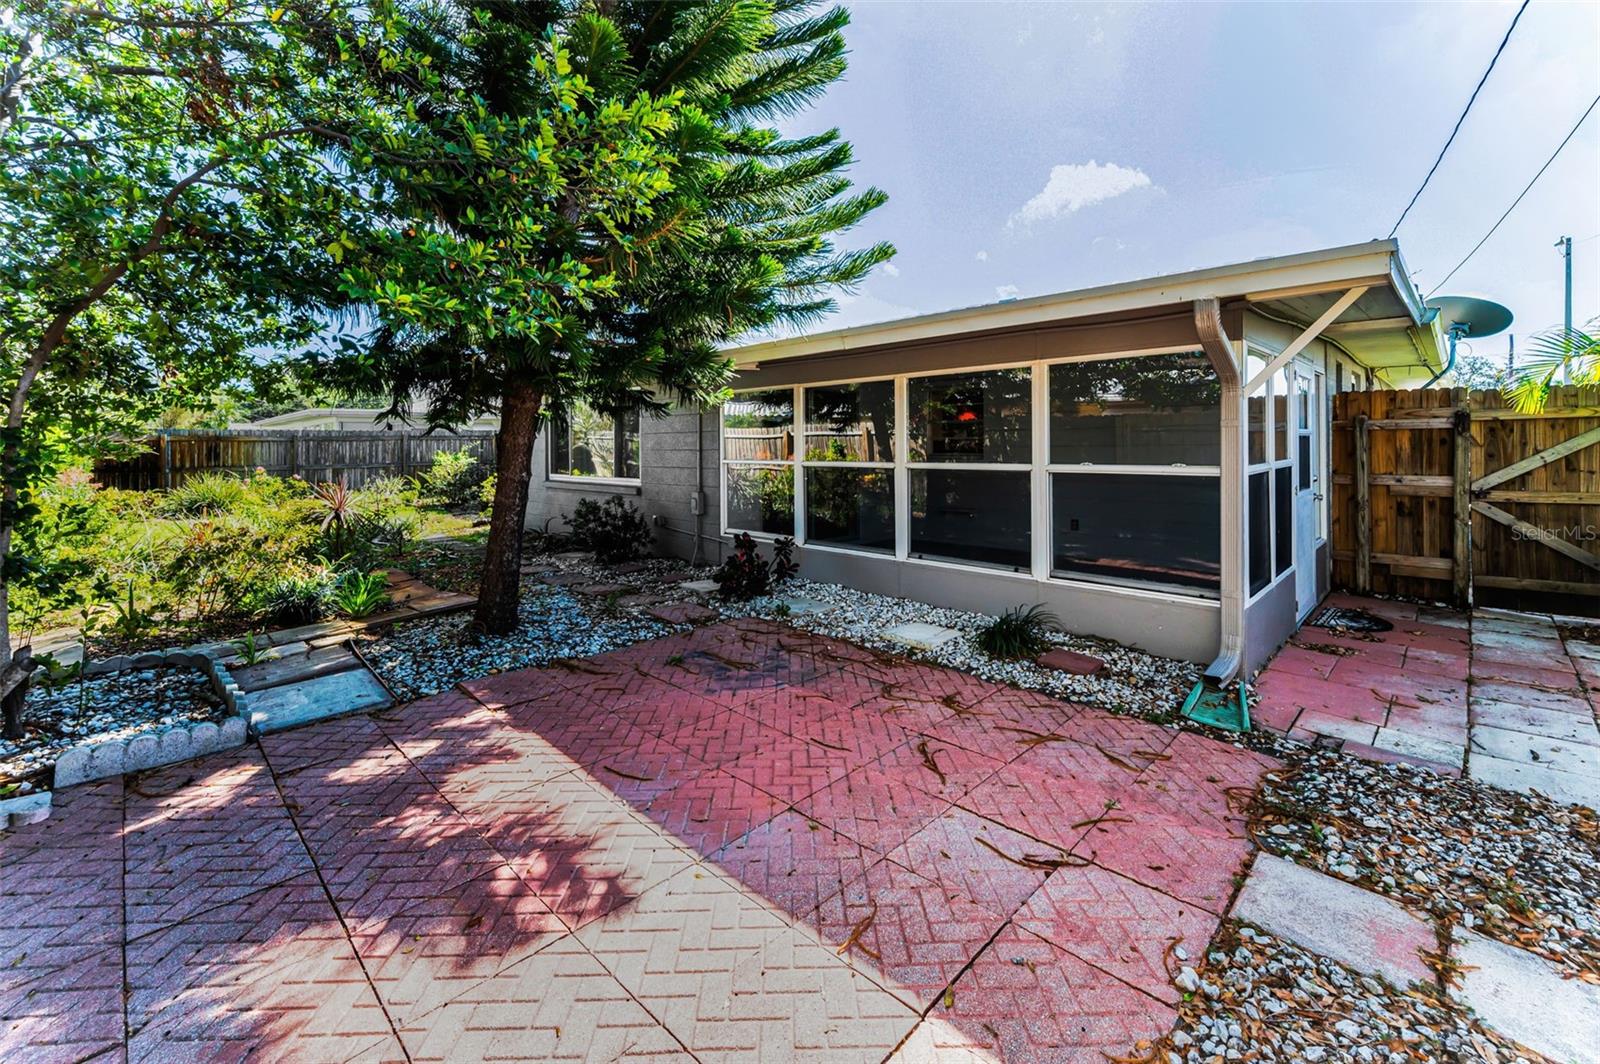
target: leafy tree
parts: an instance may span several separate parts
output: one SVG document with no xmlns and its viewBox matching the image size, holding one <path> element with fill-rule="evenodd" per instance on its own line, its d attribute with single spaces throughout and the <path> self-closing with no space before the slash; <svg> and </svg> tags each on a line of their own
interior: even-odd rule
<svg viewBox="0 0 1600 1064">
<path fill-rule="evenodd" d="M 1505 366 L 1485 355 L 1468 352 L 1459 354 L 1453 372 L 1453 381 L 1456 386 L 1472 390 L 1495 390 L 1505 387 L 1508 379 Z"/>
<path fill-rule="evenodd" d="M 1551 388 L 1561 383 L 1563 368 L 1567 369 L 1572 385 L 1600 385 L 1600 317 L 1589 323 L 1588 330 L 1557 328 L 1536 335 L 1530 347 L 1529 356 L 1517 369 L 1510 390 L 1509 397 L 1517 409 L 1526 412 L 1536 412 L 1545 408 Z"/>
<path fill-rule="evenodd" d="M 394 153 L 410 147 L 383 107 L 382 82 L 371 75 L 426 69 L 392 42 L 401 20 L 389 7 L 278 6 L 241 0 L 125 0 L 92 4 L 23 0 L 0 24 L 0 377 L 8 403 L 0 445 L 4 498 L 0 519 L 0 692 L 11 693 L 26 675 L 26 662 L 11 662 L 6 586 L 12 531 L 30 514 L 29 489 L 66 445 L 87 435 L 134 429 L 186 394 L 206 395 L 253 364 L 253 351 L 302 343 L 322 325 L 314 311 L 333 279 L 323 249 L 333 219 L 370 210 L 363 190 L 330 167 L 326 149 L 388 134 Z M 18 699 L 8 698 L 7 731 L 19 732 Z"/>
<path fill-rule="evenodd" d="M 831 240 L 884 201 L 876 190 L 850 195 L 851 150 L 836 131 L 788 139 L 766 123 L 814 99 L 844 72 L 843 9 L 815 12 L 812 0 L 709 0 L 662 4 L 641 2 L 454 5 L 407 40 L 459 95 L 417 94 L 412 111 L 441 130 L 473 127 L 473 177 L 445 186 L 349 161 L 361 178 L 382 184 L 407 227 L 351 235 L 346 276 L 352 307 L 367 306 L 382 324 L 371 343 L 346 351 L 329 367 L 346 387 L 386 386 L 397 409 L 420 399 L 440 426 L 498 409 L 501 418 L 495 498 L 475 624 L 484 631 L 506 632 L 516 625 L 521 544 L 535 434 L 542 419 L 563 414 L 581 400 L 595 409 L 665 411 L 672 403 L 712 403 L 722 396 L 732 369 L 718 348 L 733 336 L 776 323 L 803 324 L 830 310 L 829 288 L 854 284 L 893 252 L 886 244 L 841 253 Z M 498 144 L 537 134 L 537 168 L 494 162 Z"/>
</svg>

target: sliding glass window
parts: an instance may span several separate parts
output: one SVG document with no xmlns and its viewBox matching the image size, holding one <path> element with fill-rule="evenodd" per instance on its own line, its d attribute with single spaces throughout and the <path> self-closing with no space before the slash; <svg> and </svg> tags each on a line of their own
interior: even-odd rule
<svg viewBox="0 0 1600 1064">
<path fill-rule="evenodd" d="M 908 435 L 909 553 L 914 557 L 964 562 L 1022 571 L 1031 569 L 1032 374 L 1027 367 L 916 377 L 907 382 Z"/>
<path fill-rule="evenodd" d="M 729 530 L 785 536 L 795 535 L 794 476 L 795 440 L 795 390 L 787 388 L 737 394 L 722 407 L 724 481 L 726 490 L 724 525 Z"/>
<path fill-rule="evenodd" d="M 1049 468 L 1051 491 L 1051 573 L 1059 577 L 1212 595 L 1220 587 L 1220 384 L 1204 355 L 1199 351 L 1051 365 L 1049 369 Z"/>
<path fill-rule="evenodd" d="M 617 415 L 597 411 L 582 403 L 574 403 L 566 413 L 552 420 L 550 439 L 548 473 L 552 478 L 573 477 L 636 481 L 640 478 L 640 417 L 638 408 L 634 408 Z"/>
<path fill-rule="evenodd" d="M 895 549 L 895 496 L 894 473 L 896 426 L 895 384 L 892 380 L 864 382 L 804 389 L 804 441 L 802 457 L 805 509 L 805 538 L 807 543 L 893 553 Z"/>
</svg>

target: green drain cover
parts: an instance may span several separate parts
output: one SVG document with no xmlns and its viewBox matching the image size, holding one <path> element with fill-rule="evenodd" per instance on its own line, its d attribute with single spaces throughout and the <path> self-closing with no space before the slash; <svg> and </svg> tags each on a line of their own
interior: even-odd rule
<svg viewBox="0 0 1600 1064">
<path fill-rule="evenodd" d="M 1244 732 L 1250 729 L 1249 714 L 1243 684 L 1237 685 L 1233 694 L 1209 686 L 1202 681 L 1197 683 L 1187 698 L 1181 710 L 1182 715 L 1194 721 L 1229 731 Z"/>
</svg>

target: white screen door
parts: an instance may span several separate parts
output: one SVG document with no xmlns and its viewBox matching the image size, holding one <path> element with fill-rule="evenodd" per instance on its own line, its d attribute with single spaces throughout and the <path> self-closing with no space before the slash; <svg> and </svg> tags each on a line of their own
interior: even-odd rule
<svg viewBox="0 0 1600 1064">
<path fill-rule="evenodd" d="M 1322 375 L 1311 366 L 1296 365 L 1294 369 L 1292 412 L 1294 432 L 1294 553 L 1298 617 L 1303 619 L 1317 603 L 1316 543 L 1319 537 L 1321 502 L 1323 494 L 1320 434 Z"/>
</svg>

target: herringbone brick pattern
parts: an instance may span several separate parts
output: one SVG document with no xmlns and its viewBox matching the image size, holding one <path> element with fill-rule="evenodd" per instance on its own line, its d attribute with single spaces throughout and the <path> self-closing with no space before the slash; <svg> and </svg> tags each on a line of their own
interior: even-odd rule
<svg viewBox="0 0 1600 1064">
<path fill-rule="evenodd" d="M 1209 941 L 1219 921 L 1216 915 L 1099 867 L 1092 865 L 1064 868 L 1052 875 L 1017 914 L 1014 922 L 1086 962 L 1117 977 L 1152 996 L 1174 1004 L 1179 997 L 1163 962 L 1169 940 L 1178 939 L 1197 954 L 1199 945 Z"/>
<path fill-rule="evenodd" d="M 821 903 L 817 911 L 806 918 L 823 942 L 867 976 L 884 980 L 883 984 L 919 1013 L 943 996 L 946 988 L 1007 920 L 1007 916 L 973 904 L 958 893 L 885 859 L 873 864 L 864 875 Z"/>
<path fill-rule="evenodd" d="M 389 1023 L 338 920 L 313 875 L 251 895 L 241 904 L 208 912 L 127 943 L 128 1054 L 131 1059 L 226 1059 L 257 1055 L 284 1058 L 342 1059 L 377 1043 L 390 1033 Z"/>
<path fill-rule="evenodd" d="M 1056 862 L 1065 861 L 1066 853 L 955 806 L 927 824 L 888 855 L 890 859 L 941 885 L 946 891 L 1007 918 L 1042 885 Z"/>
<path fill-rule="evenodd" d="M 775 907 L 795 918 L 805 917 L 827 898 L 864 876 L 867 868 L 881 856 L 848 837 L 790 810 L 782 813 L 711 854 L 711 860 Z"/>
<path fill-rule="evenodd" d="M 981 1047 L 993 1059 L 1030 1064 L 1065 1062 L 1102 1064 L 1107 1056 L 1125 1056 L 1139 1039 L 1154 1039 L 1171 1028 L 1177 1014 L 1170 1007 L 1114 979 L 1063 950 L 1013 925 L 1004 930 L 952 987 L 948 1008 L 937 1008 L 929 1015 L 959 1032 L 961 1039 Z"/>
<path fill-rule="evenodd" d="M 1235 748 L 759 621 L 720 624 L 563 666 L 492 676 L 405 706 L 276 734 L 253 746 L 177 767 L 63 791 L 52 819 L 0 836 L 7 916 L 0 929 L 0 1059 L 619 1060 L 1102 1061 L 1167 1028 L 1175 995 L 1161 961 L 1170 939 L 1203 950 L 1248 850 L 1241 803 L 1271 761 Z"/>
<path fill-rule="evenodd" d="M 441 1007 L 399 1026 L 399 1034 L 410 1060 L 420 1062 L 499 1061 L 519 1060 L 574 1062 L 650 1061 L 654 1064 L 689 1064 L 693 1059 L 667 1029 L 661 1026 L 582 945 L 568 936 L 474 986 Z"/>
</svg>

